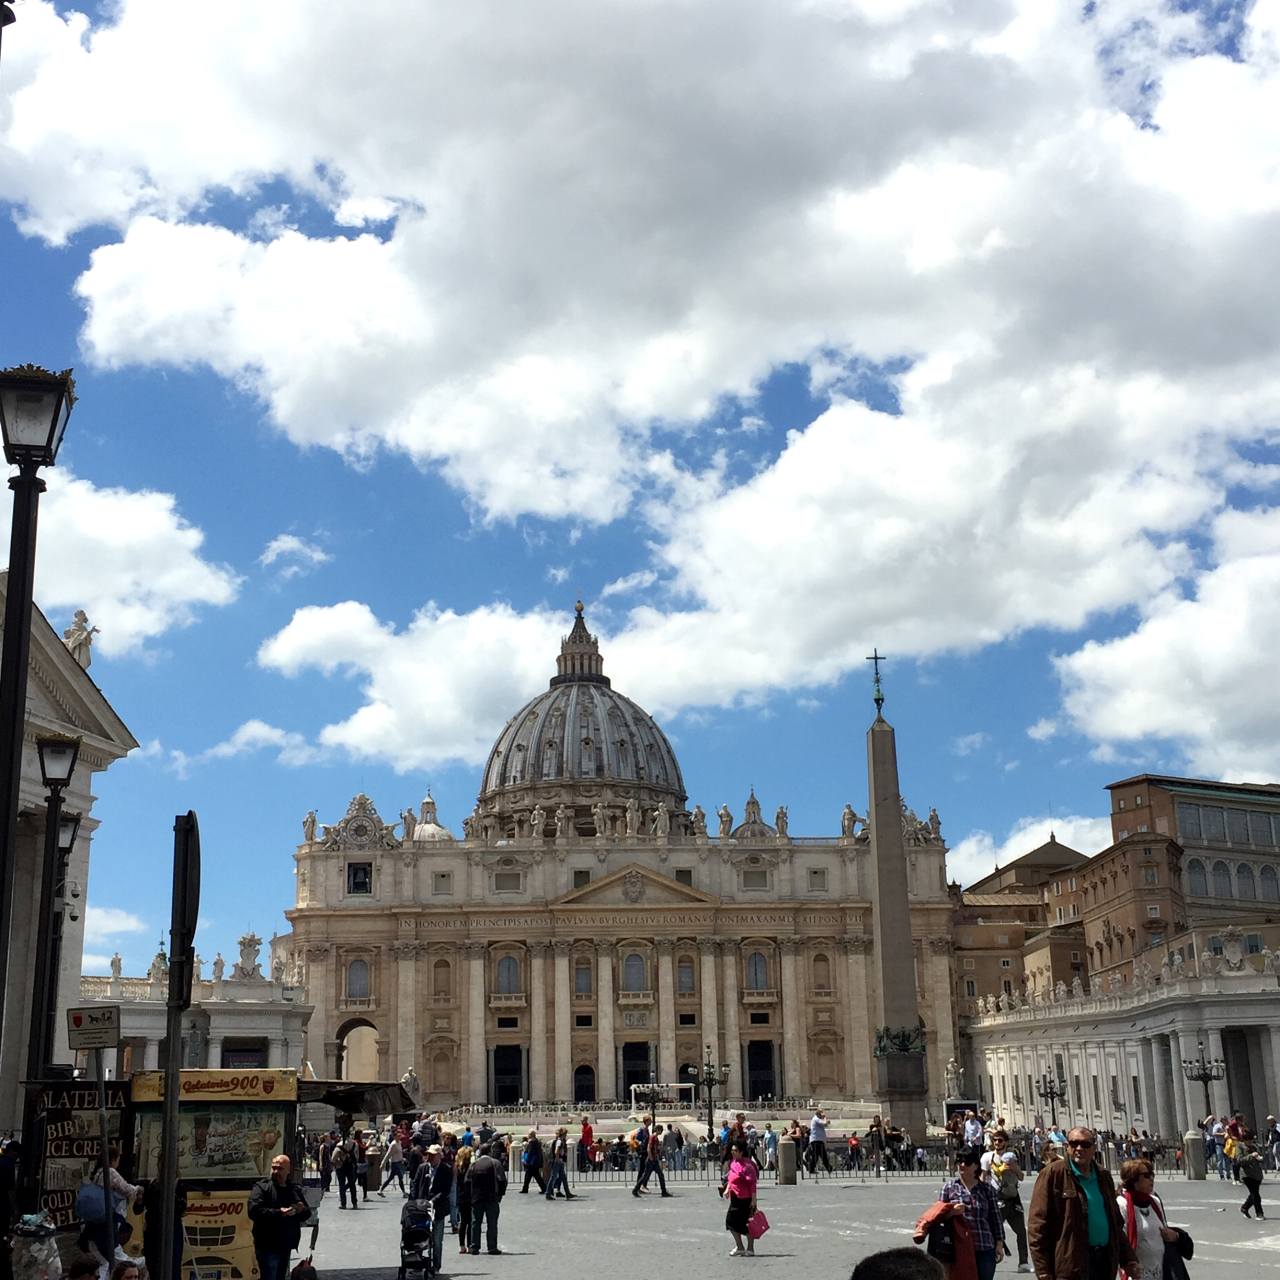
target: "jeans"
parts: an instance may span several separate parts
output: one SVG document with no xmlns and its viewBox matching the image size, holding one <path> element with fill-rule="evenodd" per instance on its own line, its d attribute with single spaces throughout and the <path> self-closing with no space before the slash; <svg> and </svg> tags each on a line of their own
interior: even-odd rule
<svg viewBox="0 0 1280 1280">
<path fill-rule="evenodd" d="M 545 1196 L 549 1199 L 553 1198 L 558 1188 L 563 1190 L 566 1196 L 570 1195 L 564 1160 L 557 1159 L 552 1161 L 550 1169 L 550 1175 L 546 1187 Z"/>
<path fill-rule="evenodd" d="M 331 1190 L 333 1178 L 333 1171 L 331 1167 L 324 1167 L 320 1172 L 322 1194 L 326 1194 Z"/>
<path fill-rule="evenodd" d="M 255 1249 L 255 1254 L 258 1262 L 261 1280 L 289 1280 L 290 1262 L 290 1250 L 286 1248 L 278 1251 L 270 1251 Z"/>
<path fill-rule="evenodd" d="M 1000 1204 L 1003 1221 L 1013 1232 L 1017 1245 L 1019 1265 L 1026 1264 L 1028 1260 L 1028 1245 L 1023 1205 L 1019 1197 L 1002 1198 Z"/>
<path fill-rule="evenodd" d="M 667 1194 L 665 1180 L 660 1160 L 654 1159 L 647 1159 L 635 1187 L 636 1191 L 646 1187 L 650 1177 L 653 1173 L 657 1174 L 658 1182 L 662 1194 Z"/>
<path fill-rule="evenodd" d="M 473 1253 L 479 1253 L 482 1221 L 484 1223 L 486 1237 L 486 1248 L 490 1254 L 498 1251 L 498 1221 L 500 1204 L 496 1201 L 481 1203 L 473 1203 L 471 1220 L 469 1249 Z"/>
<path fill-rule="evenodd" d="M 390 1165 L 385 1179 L 381 1186 L 380 1190 L 385 1191 L 386 1187 L 395 1179 L 398 1183 L 399 1188 L 402 1193 L 405 1193 L 404 1170 L 404 1164 L 401 1162 L 393 1162 Z"/>
<path fill-rule="evenodd" d="M 456 1175 L 451 1182 L 449 1197 L 449 1220 L 451 1229 L 457 1230 L 459 1225 L 460 1213 L 458 1206 L 458 1180 Z"/>
<path fill-rule="evenodd" d="M 443 1242 L 447 1220 L 447 1216 L 444 1212 L 438 1211 L 433 1203 L 432 1210 L 432 1251 L 434 1270 L 438 1274 L 441 1268 L 443 1253 Z"/>
<path fill-rule="evenodd" d="M 996 1250 L 992 1249 L 975 1249 L 976 1273 L 979 1280 L 994 1280 L 997 1265 Z"/>
<path fill-rule="evenodd" d="M 1264 1217 L 1263 1208 L 1260 1196 L 1261 1181 L 1242 1178 L 1248 1194 L 1242 1208 L 1247 1217 L 1251 1208 L 1255 1210 L 1259 1218 Z"/>
<path fill-rule="evenodd" d="M 356 1207 L 358 1203 L 358 1193 L 356 1184 L 357 1174 L 356 1166 L 349 1161 L 337 1169 L 337 1180 L 341 1206 L 346 1207 L 348 1193 L 350 1194 L 352 1207 Z"/>
</svg>

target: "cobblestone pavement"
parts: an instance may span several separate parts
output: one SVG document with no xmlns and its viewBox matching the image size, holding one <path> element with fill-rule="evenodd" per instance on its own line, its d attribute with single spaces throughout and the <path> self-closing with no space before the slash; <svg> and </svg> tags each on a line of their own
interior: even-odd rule
<svg viewBox="0 0 1280 1280">
<path fill-rule="evenodd" d="M 636 1200 L 623 1185 L 582 1186 L 572 1203 L 511 1190 L 502 1203 L 499 1239 L 503 1257 L 459 1255 L 456 1236 L 445 1236 L 444 1272 L 447 1277 L 512 1280 L 568 1264 L 595 1275 L 615 1264 L 624 1277 L 636 1271 L 666 1280 L 677 1267 L 682 1275 L 694 1266 L 699 1276 L 727 1275 L 745 1266 L 775 1276 L 802 1274 L 809 1280 L 846 1280 L 855 1262 L 871 1251 L 908 1244 L 915 1217 L 936 1195 L 941 1183 L 929 1177 L 858 1183 L 837 1177 L 795 1187 L 763 1187 L 759 1202 L 772 1223 L 753 1262 L 727 1257 L 732 1240 L 723 1229 L 724 1206 L 712 1185 L 694 1182 L 671 1183 L 673 1198 L 663 1201 L 656 1193 Z M 1275 1213 L 1275 1222 L 1245 1221 L 1237 1211 L 1244 1193 L 1232 1184 L 1162 1180 L 1156 1189 L 1165 1199 L 1172 1221 L 1190 1231 L 1196 1243 L 1192 1276 L 1234 1275 L 1280 1280 L 1280 1179 L 1273 1174 L 1263 1188 L 1264 1205 Z M 338 1210 L 335 1195 L 325 1199 L 315 1261 L 322 1280 L 393 1280 L 397 1263 L 401 1198 L 389 1192 L 386 1201 L 373 1196 L 356 1212 Z M 998 1277 L 1013 1277 L 1016 1259 L 999 1267 Z"/>
</svg>

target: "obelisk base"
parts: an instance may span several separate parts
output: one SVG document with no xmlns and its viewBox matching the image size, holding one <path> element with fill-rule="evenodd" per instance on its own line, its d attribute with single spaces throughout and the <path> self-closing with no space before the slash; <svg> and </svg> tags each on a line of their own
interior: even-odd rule
<svg viewBox="0 0 1280 1280">
<path fill-rule="evenodd" d="M 913 1140 L 919 1142 L 923 1141 L 926 1131 L 925 1105 L 926 1101 L 925 1054 L 917 1052 L 893 1052 L 875 1056 L 877 1086 L 876 1097 L 883 1113 L 897 1126 L 908 1130 Z"/>
</svg>

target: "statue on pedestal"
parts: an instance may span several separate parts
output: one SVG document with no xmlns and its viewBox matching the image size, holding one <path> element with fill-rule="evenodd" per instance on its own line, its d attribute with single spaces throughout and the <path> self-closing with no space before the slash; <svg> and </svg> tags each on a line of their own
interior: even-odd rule
<svg viewBox="0 0 1280 1280">
<path fill-rule="evenodd" d="M 81 668 L 87 670 L 91 664 L 92 658 L 91 648 L 94 634 L 99 634 L 99 629 L 89 624 L 86 612 L 82 610 L 76 610 L 73 616 L 73 624 L 63 632 L 64 643 Z"/>
<path fill-rule="evenodd" d="M 533 808 L 529 821 L 530 825 L 529 834 L 532 839 L 542 839 L 544 836 L 546 820 L 546 810 L 539 804 Z"/>
<path fill-rule="evenodd" d="M 591 806 L 596 836 L 603 837 L 607 834 L 608 828 L 607 808 L 602 801 L 598 801 Z"/>
<path fill-rule="evenodd" d="M 651 823 L 651 834 L 657 838 L 664 838 L 668 836 L 670 831 L 670 816 L 665 802 L 659 802 L 654 811 Z"/>
<path fill-rule="evenodd" d="M 731 812 L 726 804 L 722 804 L 717 812 L 719 824 L 719 838 L 729 838 L 733 825 L 733 817 Z"/>
<path fill-rule="evenodd" d="M 219 951 L 215 955 L 212 965 L 212 974 L 214 982 L 220 982 L 223 980 L 225 968 L 225 962 Z"/>
<path fill-rule="evenodd" d="M 316 811 L 312 808 L 304 817 L 302 821 L 304 836 L 304 840 L 308 843 L 314 842 L 316 837 L 317 819 Z"/>
<path fill-rule="evenodd" d="M 788 837 L 788 810 L 786 806 L 779 806 L 775 815 L 775 827 L 777 835 L 781 837 Z"/>
<path fill-rule="evenodd" d="M 953 1056 L 948 1060 L 945 1070 L 945 1075 L 947 1094 L 949 1098 L 963 1097 L 964 1077 L 964 1070 Z"/>
<path fill-rule="evenodd" d="M 633 797 L 627 800 L 625 811 L 625 836 L 630 837 L 638 836 L 641 815 L 638 802 Z"/>
<path fill-rule="evenodd" d="M 859 818 L 851 804 L 845 804 L 841 819 L 841 833 L 845 838 L 854 836 Z"/>
<path fill-rule="evenodd" d="M 705 837 L 707 833 L 706 814 L 700 805 L 695 805 L 691 819 L 693 835 Z"/>
<path fill-rule="evenodd" d="M 556 808 L 555 815 L 556 839 L 568 839 L 573 832 L 572 821 L 572 811 L 562 803 Z"/>
<path fill-rule="evenodd" d="M 112 978 L 120 978 L 122 974 L 122 955 L 117 951 L 112 955 L 110 963 L 110 970 Z"/>
</svg>

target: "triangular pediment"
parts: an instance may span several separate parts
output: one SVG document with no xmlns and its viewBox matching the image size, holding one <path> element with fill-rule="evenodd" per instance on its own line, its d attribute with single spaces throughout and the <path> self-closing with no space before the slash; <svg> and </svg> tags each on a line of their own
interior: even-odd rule
<svg viewBox="0 0 1280 1280">
<path fill-rule="evenodd" d="M 551 903 L 551 907 L 602 906 L 719 906 L 718 898 L 683 884 L 638 863 L 632 863 L 604 877 L 572 891 Z"/>
</svg>

